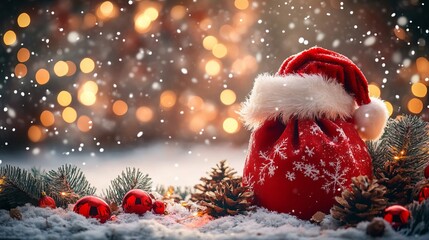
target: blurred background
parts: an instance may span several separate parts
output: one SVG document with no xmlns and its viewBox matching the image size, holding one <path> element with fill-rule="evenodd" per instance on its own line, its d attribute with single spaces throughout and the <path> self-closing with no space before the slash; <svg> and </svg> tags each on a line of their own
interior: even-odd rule
<svg viewBox="0 0 429 240">
<path fill-rule="evenodd" d="M 200 144 L 209 146 L 221 143 L 246 146 L 250 134 L 242 125 L 236 112 L 250 90 L 256 75 L 263 72 L 275 73 L 284 59 L 293 54 L 316 45 L 337 51 L 349 57 L 362 69 L 370 84 L 370 93 L 385 100 L 392 117 L 402 114 L 415 114 L 429 120 L 427 89 L 429 78 L 429 17 L 427 3 L 421 0 L 342 1 L 338 0 L 315 1 L 307 0 L 269 1 L 241 0 L 190 0 L 140 1 L 132 0 L 86 1 L 82 0 L 32 1 L 1 0 L 0 8 L 0 156 L 25 152 L 35 155 L 45 152 L 62 155 L 81 153 L 93 156 L 142 147 L 155 142 L 171 146 Z"/>
</svg>

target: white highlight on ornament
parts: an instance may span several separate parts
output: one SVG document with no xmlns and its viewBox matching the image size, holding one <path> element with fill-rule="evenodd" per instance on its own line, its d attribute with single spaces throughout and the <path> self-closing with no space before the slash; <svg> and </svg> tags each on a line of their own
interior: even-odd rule
<svg viewBox="0 0 429 240">
<path fill-rule="evenodd" d="M 386 106 L 383 101 L 377 98 L 371 98 L 371 103 L 361 106 L 354 112 L 353 117 L 356 129 L 357 129 L 359 134 L 362 139 L 367 140 L 374 140 L 379 138 L 382 134 L 386 125 L 389 114 Z"/>
</svg>

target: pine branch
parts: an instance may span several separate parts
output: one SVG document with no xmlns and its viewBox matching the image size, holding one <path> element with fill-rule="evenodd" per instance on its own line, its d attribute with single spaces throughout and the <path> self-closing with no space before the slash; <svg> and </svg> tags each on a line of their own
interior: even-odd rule
<svg viewBox="0 0 429 240">
<path fill-rule="evenodd" d="M 423 235 L 429 232 L 429 200 L 426 200 L 420 204 L 417 202 L 415 202 L 411 204 L 407 207 L 410 211 L 412 217 L 409 224 L 407 228 L 401 230 L 402 233 L 409 236 Z"/>
<path fill-rule="evenodd" d="M 119 206 L 122 202 L 122 199 L 126 193 L 132 189 L 139 189 L 147 191 L 151 191 L 151 186 L 152 184 L 151 179 L 147 174 L 143 174 L 139 169 L 133 168 L 126 168 L 126 171 L 122 171 L 122 172 L 118 177 L 111 181 L 111 184 L 107 190 L 103 190 L 103 194 L 105 198 L 108 203 L 115 203 Z"/>
<path fill-rule="evenodd" d="M 34 177 L 32 173 L 20 168 L 7 165 L 0 168 L 0 175 L 1 179 L 0 190 L 0 209 L 9 209 L 29 203 L 37 205 L 38 200 L 43 189 L 43 184 L 42 180 Z"/>
<path fill-rule="evenodd" d="M 78 167 L 70 165 L 64 165 L 59 167 L 57 171 L 52 170 L 47 173 L 45 177 L 46 187 L 46 191 L 48 195 L 52 197 L 56 201 L 57 205 L 65 207 L 69 204 L 75 203 L 79 198 L 88 195 L 92 195 L 96 192 L 96 188 L 91 186 L 87 180 L 83 173 Z"/>
</svg>

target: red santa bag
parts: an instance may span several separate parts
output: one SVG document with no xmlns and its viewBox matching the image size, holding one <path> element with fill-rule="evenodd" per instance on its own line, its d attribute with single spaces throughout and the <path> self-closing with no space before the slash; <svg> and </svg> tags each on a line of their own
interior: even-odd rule
<svg viewBox="0 0 429 240">
<path fill-rule="evenodd" d="M 319 210 L 327 214 L 334 203 L 334 197 L 340 195 L 342 191 L 350 185 L 352 177 L 363 175 L 372 176 L 372 163 L 363 139 L 374 139 L 380 136 L 388 117 L 387 109 L 381 100 L 369 98 L 367 80 L 357 66 L 345 56 L 322 48 L 314 47 L 286 59 L 276 75 L 261 74 L 256 78 L 254 86 L 241 111 L 244 122 L 252 131 L 248 152 L 243 174 L 243 184 L 254 190 L 255 204 L 271 210 L 291 214 L 303 219 L 308 219 Z"/>
</svg>

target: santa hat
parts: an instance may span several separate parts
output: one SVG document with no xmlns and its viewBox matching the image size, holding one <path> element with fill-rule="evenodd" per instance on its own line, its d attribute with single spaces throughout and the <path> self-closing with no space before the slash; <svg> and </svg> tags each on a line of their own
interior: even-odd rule
<svg viewBox="0 0 429 240">
<path fill-rule="evenodd" d="M 379 99 L 369 97 L 367 80 L 359 68 L 348 58 L 335 52 L 318 47 L 314 47 L 285 59 L 276 75 L 262 74 L 255 79 L 254 86 L 249 96 L 243 105 L 240 113 L 245 123 L 249 128 L 254 129 L 266 120 L 281 117 L 285 123 L 293 116 L 299 119 L 318 118 L 334 119 L 338 118 L 347 119 L 353 117 L 356 128 L 362 138 L 368 140 L 380 138 L 389 115 L 384 103 Z"/>
</svg>

